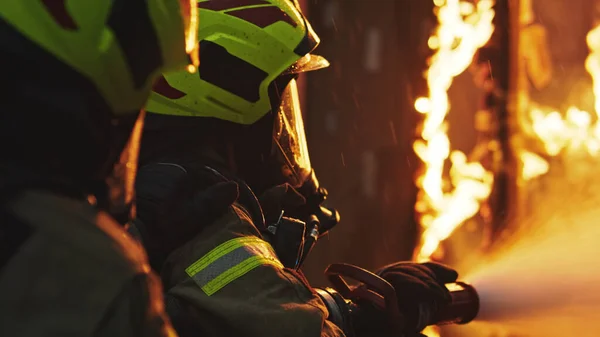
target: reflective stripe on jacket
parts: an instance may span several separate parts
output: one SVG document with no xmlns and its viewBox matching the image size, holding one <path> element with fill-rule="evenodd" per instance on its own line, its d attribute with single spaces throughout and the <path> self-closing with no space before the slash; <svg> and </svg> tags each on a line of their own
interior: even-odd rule
<svg viewBox="0 0 600 337">
<path fill-rule="evenodd" d="M 187 315 L 198 320 L 195 325 L 201 328 L 203 336 L 216 337 L 242 336 L 251 337 L 278 336 L 301 337 L 340 337 L 345 335 L 338 327 L 326 320 L 328 313 L 323 303 L 307 284 L 299 278 L 295 272 L 284 268 L 279 261 L 269 243 L 263 240 L 247 212 L 239 204 L 234 204 L 228 212 L 185 245 L 171 254 L 161 273 L 169 295 L 187 304 L 185 309 L 196 313 Z M 183 337 L 189 333 L 179 332 Z"/>
</svg>

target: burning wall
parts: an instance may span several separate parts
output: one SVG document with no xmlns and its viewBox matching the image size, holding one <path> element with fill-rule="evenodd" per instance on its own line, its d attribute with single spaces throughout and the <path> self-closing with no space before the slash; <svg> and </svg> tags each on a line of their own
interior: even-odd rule
<svg viewBox="0 0 600 337">
<path fill-rule="evenodd" d="M 597 6 L 595 1 L 540 0 L 480 1 L 434 0 L 439 27 L 430 40 L 434 53 L 427 73 L 429 96 L 415 101 L 415 108 L 424 115 L 424 127 L 414 149 L 425 164 L 416 181 L 421 191 L 416 208 L 423 230 L 422 242 L 415 252 L 417 260 L 437 259 L 467 267 L 487 252 L 489 241 L 509 241 L 537 230 L 529 227 L 550 223 L 550 218 L 575 210 L 564 205 L 566 195 L 573 194 L 580 200 L 599 197 L 595 178 L 600 152 L 600 125 L 598 118 L 600 107 L 600 61 L 600 28 L 595 28 L 594 15 Z M 478 51 L 488 43 L 497 22 L 493 21 L 494 15 L 509 15 L 512 34 L 510 44 L 497 52 L 510 56 L 510 65 L 504 68 L 491 65 L 486 69 L 475 63 L 474 68 L 483 72 L 485 89 L 494 91 L 494 72 L 507 72 L 511 77 L 511 85 L 496 94 L 511 114 L 507 120 L 484 113 L 495 110 L 489 106 L 471 113 L 483 124 L 505 123 L 482 129 L 495 130 L 492 138 L 481 137 L 470 155 L 450 151 L 453 143 L 446 128 L 463 127 L 444 124 L 446 115 L 453 112 L 453 98 L 447 94 L 452 79 L 467 70 Z M 512 221 L 502 223 L 503 231 L 493 234 L 494 221 L 489 221 L 490 216 L 501 218 L 502 214 L 490 214 L 489 197 L 498 186 L 499 178 L 510 169 L 511 184 L 517 186 L 514 194 L 503 194 L 509 201 Z M 499 131 L 503 127 L 511 130 L 508 137 Z M 431 330 L 428 335 L 433 336 L 438 332 Z M 561 222 L 554 221 L 554 226 L 561 226 Z"/>
<path fill-rule="evenodd" d="M 581 0 L 569 2 L 569 11 L 565 7 L 567 2 L 561 1 L 545 7 L 541 1 L 521 1 L 520 20 L 521 40 L 519 44 L 517 103 L 519 134 L 515 136 L 514 142 L 523 165 L 520 186 L 522 186 L 521 205 L 522 212 L 529 213 L 552 201 L 548 196 L 564 193 L 589 177 L 590 164 L 595 165 L 600 149 L 600 126 L 597 122 L 597 113 L 594 84 L 598 85 L 600 66 L 600 28 L 593 28 L 594 2 Z M 573 13 L 567 17 L 563 13 Z"/>
<path fill-rule="evenodd" d="M 416 256 L 416 260 L 428 260 L 437 250 L 441 242 L 450 236 L 455 229 L 478 212 L 482 201 L 486 200 L 490 195 L 493 182 L 493 174 L 476 161 L 469 160 L 463 152 L 452 151 L 447 132 L 446 116 L 450 109 L 448 91 L 455 77 L 465 71 L 475 57 L 477 50 L 488 42 L 493 32 L 493 1 L 487 0 L 480 1 L 476 4 L 457 0 L 436 1 L 436 9 L 439 25 L 435 33 L 429 40 L 429 46 L 435 51 L 426 74 L 429 91 L 428 97 L 420 97 L 415 103 L 416 110 L 424 114 L 421 138 L 414 143 L 414 150 L 425 165 L 416 182 L 420 189 L 416 209 L 421 216 L 420 222 L 424 229 L 423 240 Z M 449 171 L 450 179 L 449 183 L 444 181 L 445 168 L 447 158 L 451 162 Z"/>
<path fill-rule="evenodd" d="M 579 200 L 595 196 L 598 185 L 589 182 L 598 159 L 595 96 L 588 70 L 595 72 L 596 57 L 593 53 L 586 66 L 588 35 L 593 49 L 597 38 L 589 33 L 594 26 L 592 0 L 475 0 L 381 1 L 377 7 L 365 1 L 330 0 L 311 2 L 315 28 L 324 40 L 320 51 L 332 60 L 332 70 L 310 74 L 307 124 L 311 154 L 323 183 L 331 190 L 331 204 L 341 209 L 343 222 L 332 237 L 319 244 L 307 267 L 314 284 L 325 285 L 321 272 L 328 263 L 342 261 L 370 268 L 409 256 L 401 250 L 410 244 L 412 192 L 408 179 L 416 160 L 411 158 L 415 150 L 428 164 L 419 171 L 419 201 L 416 208 L 420 224 L 427 228 L 423 242 L 414 253 L 417 259 L 438 259 L 458 267 L 463 274 L 502 241 L 523 237 L 517 230 L 536 226 L 542 219 L 573 211 L 573 207 L 563 208 L 564 196 L 576 195 Z M 428 41 L 436 56 L 429 65 L 429 91 L 418 88 L 420 74 L 412 76 L 424 58 L 418 41 L 427 39 L 420 35 L 430 8 L 417 12 L 424 4 L 437 8 L 435 15 L 442 25 L 440 29 L 426 32 L 441 35 Z M 373 63 L 370 39 L 379 35 L 380 60 Z M 412 149 L 405 148 L 415 129 L 420 137 Z M 414 104 L 421 113 L 409 113 L 416 97 L 416 92 L 424 96 Z M 423 117 L 425 128 L 415 128 L 415 117 Z M 454 154 L 454 168 L 451 161 L 453 149 L 465 154 Z"/>
<path fill-rule="evenodd" d="M 415 92 L 424 92 L 422 73 L 429 50 L 426 43 L 430 28 L 435 22 L 431 2 L 421 0 L 399 1 L 374 1 L 323 0 L 309 2 L 311 23 L 323 41 L 316 52 L 328 58 L 332 64 L 331 69 L 308 73 L 306 128 L 311 159 L 321 182 L 330 192 L 328 203 L 340 211 L 342 221 L 329 236 L 321 240 L 307 261 L 305 271 L 314 285 L 329 285 L 322 271 L 332 262 L 352 263 L 367 268 L 375 268 L 394 261 L 410 259 L 418 233 L 413 211 L 416 191 L 412 178 L 419 162 L 411 146 L 418 116 L 413 109 Z"/>
</svg>

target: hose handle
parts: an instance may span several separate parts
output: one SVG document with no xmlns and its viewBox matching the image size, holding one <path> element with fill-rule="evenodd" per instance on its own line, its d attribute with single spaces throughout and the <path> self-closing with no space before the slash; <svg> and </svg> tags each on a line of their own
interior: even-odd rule
<svg viewBox="0 0 600 337">
<path fill-rule="evenodd" d="M 365 301 L 370 303 L 387 315 L 390 323 L 398 329 L 397 331 L 402 331 L 405 324 L 405 318 L 401 313 L 398 306 L 398 302 L 395 289 L 389 282 L 377 275 L 365 269 L 349 264 L 340 263 L 330 265 L 326 268 L 325 273 L 333 288 L 346 298 L 352 299 L 355 303 L 359 301 Z M 360 282 L 361 284 L 357 286 L 350 286 L 344 278 Z"/>
</svg>

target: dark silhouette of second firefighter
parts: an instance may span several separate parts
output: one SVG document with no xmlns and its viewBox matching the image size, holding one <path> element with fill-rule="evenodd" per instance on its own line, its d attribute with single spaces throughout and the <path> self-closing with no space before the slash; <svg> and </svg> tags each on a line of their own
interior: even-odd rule
<svg viewBox="0 0 600 337">
<path fill-rule="evenodd" d="M 196 0 L 120 1 L 93 0 L 77 1 L 38 1 L 4 0 L 0 2 L 0 57 L 3 67 L 0 95 L 0 290 L 0 336 L 107 336 L 174 337 L 175 333 L 164 310 L 162 288 L 158 276 L 151 271 L 146 255 L 139 243 L 128 236 L 123 226 L 129 217 L 143 116 L 140 112 L 149 96 L 155 76 L 169 69 L 193 68 L 197 63 L 195 12 Z"/>
</svg>

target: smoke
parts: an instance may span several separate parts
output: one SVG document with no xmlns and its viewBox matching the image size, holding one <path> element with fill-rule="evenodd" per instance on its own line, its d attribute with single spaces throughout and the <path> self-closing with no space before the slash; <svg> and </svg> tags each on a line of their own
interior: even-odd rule
<svg viewBox="0 0 600 337">
<path fill-rule="evenodd" d="M 503 246 L 466 276 L 466 280 L 475 286 L 480 296 L 481 305 L 478 320 L 479 324 L 472 327 L 492 326 L 521 336 L 534 337 L 574 336 L 583 337 L 600 336 L 600 195 L 572 189 L 559 197 L 553 196 L 554 201 L 539 205 L 534 222 L 526 226 L 529 230 L 521 232 L 512 243 Z M 487 334 L 469 332 L 474 336 L 487 336 Z M 586 191 L 590 192 L 589 185 Z"/>
</svg>

